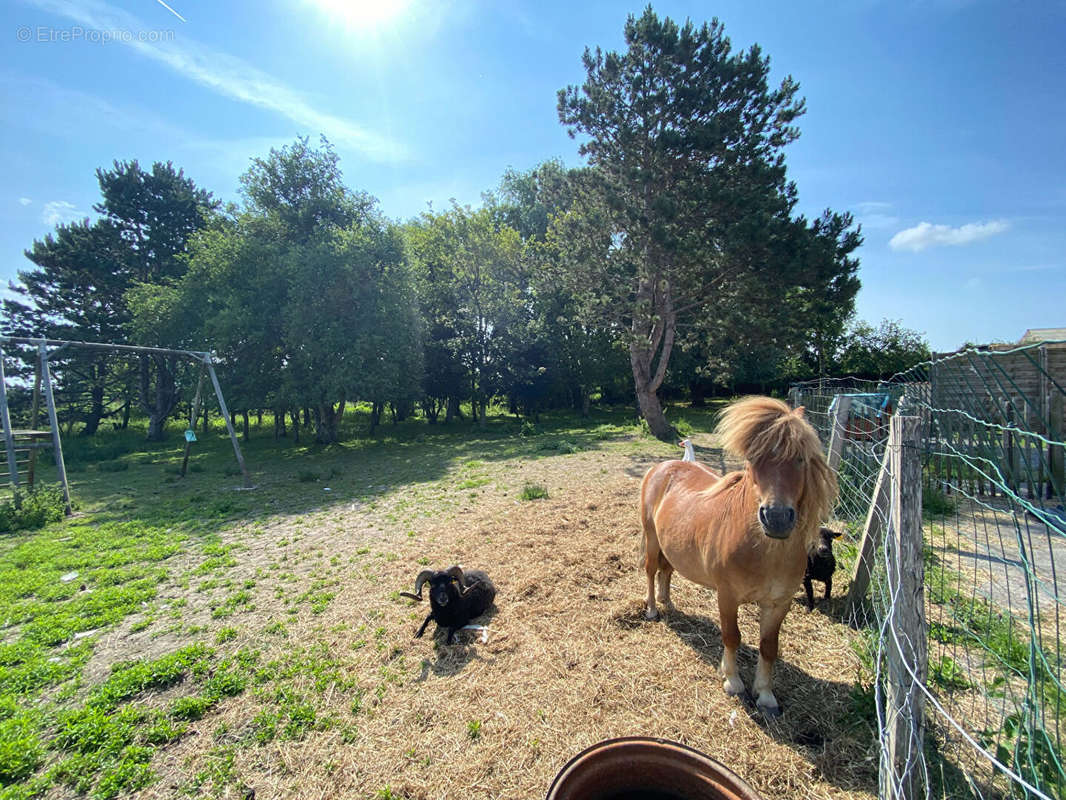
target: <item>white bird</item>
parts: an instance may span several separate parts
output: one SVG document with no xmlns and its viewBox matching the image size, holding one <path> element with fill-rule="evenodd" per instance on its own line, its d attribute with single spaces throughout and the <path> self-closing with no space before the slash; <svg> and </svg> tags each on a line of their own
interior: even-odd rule
<svg viewBox="0 0 1066 800">
<path fill-rule="evenodd" d="M 696 460 L 692 443 L 690 439 L 686 438 L 681 440 L 678 444 L 684 448 L 685 452 L 682 461 L 695 462 Z"/>
</svg>

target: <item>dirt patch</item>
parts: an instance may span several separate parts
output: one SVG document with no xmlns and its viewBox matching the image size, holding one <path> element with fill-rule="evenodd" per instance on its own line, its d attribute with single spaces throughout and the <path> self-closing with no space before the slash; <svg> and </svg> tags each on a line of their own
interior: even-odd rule
<svg viewBox="0 0 1066 800">
<path fill-rule="evenodd" d="M 450 494 L 448 503 L 411 501 L 419 487 L 384 495 L 374 506 L 352 504 L 229 530 L 223 540 L 233 547 L 232 582 L 254 582 L 251 605 L 222 620 L 212 618 L 211 592 L 188 592 L 188 615 L 210 629 L 233 625 L 239 635 L 219 649 L 256 648 L 264 662 L 286 653 L 319 649 L 339 666 L 326 683 L 296 675 L 293 688 L 313 699 L 319 717 L 333 722 L 300 737 L 255 743 L 247 735 L 271 700 L 253 688 L 230 700 L 157 757 L 153 767 L 162 778 L 139 797 L 170 797 L 189 785 L 190 776 L 209 773 L 220 752 L 228 753 L 229 782 L 216 792 L 230 796 L 280 797 L 541 798 L 562 764 L 582 749 L 608 737 L 642 735 L 679 740 L 725 763 L 768 798 L 867 798 L 876 795 L 877 738 L 852 701 L 859 664 L 849 644 L 853 632 L 824 613 L 807 614 L 798 601 L 784 623 L 775 690 L 785 712 L 779 720 L 766 721 L 749 700 L 726 697 L 716 673 L 721 647 L 714 593 L 680 579 L 674 582 L 677 611 L 655 624 L 642 620 L 643 575 L 637 570 L 639 478 L 652 460 L 626 453 L 593 451 L 523 462 L 499 462 L 482 471 L 489 482 Z M 424 639 L 412 638 L 428 608 L 397 596 L 425 565 L 441 569 L 455 563 L 487 570 L 499 587 L 486 644 L 465 631 L 456 645 L 446 646 L 431 622 Z M 758 625 L 754 607 L 741 611 L 741 674 L 749 688 L 754 674 Z M 291 600 L 313 583 L 333 593 L 323 611 Z M 549 498 L 522 502 L 516 495 L 526 481 L 547 487 Z M 136 651 L 137 634 L 113 644 Z"/>
</svg>

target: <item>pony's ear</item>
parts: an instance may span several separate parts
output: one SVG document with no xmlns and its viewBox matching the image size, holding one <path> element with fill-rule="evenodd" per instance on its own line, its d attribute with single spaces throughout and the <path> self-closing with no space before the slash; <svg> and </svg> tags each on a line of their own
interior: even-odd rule
<svg viewBox="0 0 1066 800">
<path fill-rule="evenodd" d="M 805 406 L 801 405 L 794 409 L 791 413 L 801 419 L 805 418 L 804 417 L 805 411 Z"/>
</svg>

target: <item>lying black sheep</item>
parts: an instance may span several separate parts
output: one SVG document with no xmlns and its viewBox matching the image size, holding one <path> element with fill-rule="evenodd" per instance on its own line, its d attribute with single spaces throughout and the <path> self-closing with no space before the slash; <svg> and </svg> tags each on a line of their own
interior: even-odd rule
<svg viewBox="0 0 1066 800">
<path fill-rule="evenodd" d="M 807 567 L 803 582 L 807 598 L 808 610 L 813 611 L 814 603 L 812 579 L 821 581 L 825 583 L 825 600 L 830 598 L 832 583 L 832 576 L 836 568 L 836 563 L 832 548 L 832 541 L 842 535 L 823 526 L 820 530 L 820 541 L 815 551 L 808 554 Z"/>
<path fill-rule="evenodd" d="M 428 582 L 430 586 L 429 597 L 431 610 L 416 634 L 416 639 L 422 636 L 431 619 L 440 627 L 448 628 L 447 644 L 453 643 L 456 632 L 475 618 L 485 613 L 494 601 L 496 589 L 486 573 L 480 570 L 472 569 L 465 572 L 458 566 L 454 566 L 445 571 L 424 570 L 417 575 L 415 583 L 415 593 L 399 592 L 403 596 L 422 601 L 422 586 Z"/>
</svg>

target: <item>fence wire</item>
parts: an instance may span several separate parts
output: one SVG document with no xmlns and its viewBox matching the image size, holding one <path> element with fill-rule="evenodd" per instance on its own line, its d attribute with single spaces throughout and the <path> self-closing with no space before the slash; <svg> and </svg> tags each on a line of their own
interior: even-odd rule
<svg viewBox="0 0 1066 800">
<path fill-rule="evenodd" d="M 1061 570 L 1066 569 L 1066 497 L 1063 476 L 1066 341 L 1012 349 L 972 350 L 924 363 L 885 382 L 849 380 L 813 382 L 792 387 L 792 402 L 803 406 L 828 446 L 836 412 L 845 396 L 850 404 L 839 467 L 840 498 L 835 515 L 846 531 L 840 562 L 849 570 L 869 517 L 886 513 L 871 508 L 888 438 L 889 420 L 893 412 L 920 417 L 922 433 L 923 535 L 928 666 L 922 682 L 926 709 L 924 741 L 912 742 L 913 759 L 899 766 L 899 774 L 919 777 L 927 797 L 1005 797 L 1066 798 L 1065 693 L 1062 680 L 1064 605 Z M 883 742 L 895 720 L 887 719 L 883 703 L 885 652 L 901 647 L 890 625 L 897 600 L 888 567 L 895 555 L 883 544 L 873 558 L 870 591 L 858 617 L 865 636 Z M 882 782 L 881 796 L 900 796 L 901 787 Z"/>
</svg>

